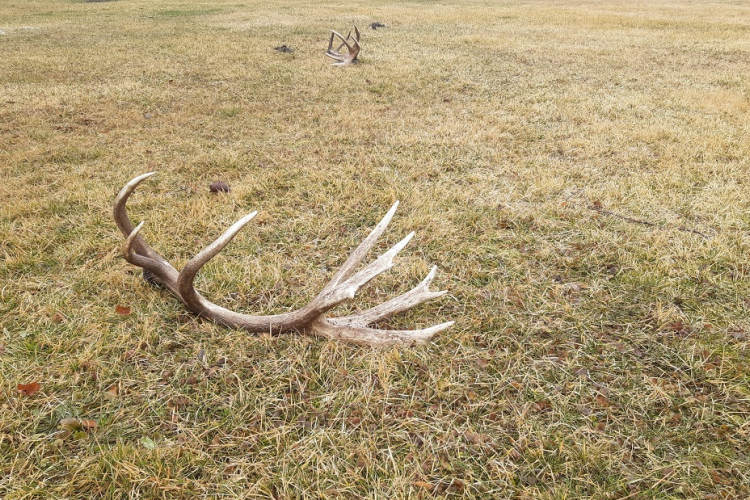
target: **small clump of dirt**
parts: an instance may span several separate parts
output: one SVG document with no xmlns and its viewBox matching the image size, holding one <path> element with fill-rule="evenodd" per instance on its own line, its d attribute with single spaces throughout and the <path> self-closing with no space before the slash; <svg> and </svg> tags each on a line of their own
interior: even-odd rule
<svg viewBox="0 0 750 500">
<path fill-rule="evenodd" d="M 217 181 L 213 183 L 212 183 L 209 188 L 211 193 L 228 192 L 232 191 L 231 190 L 227 183 L 226 183 L 222 181 Z"/>
</svg>

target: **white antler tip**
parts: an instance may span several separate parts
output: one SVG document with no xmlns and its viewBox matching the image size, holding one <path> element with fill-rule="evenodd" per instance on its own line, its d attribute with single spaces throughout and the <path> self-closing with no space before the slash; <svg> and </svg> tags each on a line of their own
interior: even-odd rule
<svg viewBox="0 0 750 500">
<path fill-rule="evenodd" d="M 121 248 L 121 251 L 123 255 L 128 261 L 131 255 L 133 244 L 146 221 L 142 221 L 133 229 L 126 239 Z"/>
<path fill-rule="evenodd" d="M 142 182 L 143 181 L 149 178 L 158 173 L 157 171 L 152 171 L 154 172 L 149 172 L 141 175 L 132 180 L 131 183 L 136 185 L 136 186 Z"/>
<path fill-rule="evenodd" d="M 241 221 L 243 225 L 245 224 L 254 218 L 258 213 L 257 211 L 253 211 L 242 218 Z"/>
<path fill-rule="evenodd" d="M 392 248 L 393 254 L 394 256 L 402 249 L 412 240 L 415 235 L 415 231 L 412 231 L 397 244 Z"/>
</svg>

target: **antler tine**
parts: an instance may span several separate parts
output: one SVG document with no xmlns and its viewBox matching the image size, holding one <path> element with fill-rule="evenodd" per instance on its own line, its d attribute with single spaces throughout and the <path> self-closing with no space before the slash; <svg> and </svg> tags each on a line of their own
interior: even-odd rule
<svg viewBox="0 0 750 500">
<path fill-rule="evenodd" d="M 257 215 L 257 211 L 253 211 L 239 220 L 229 228 L 217 239 L 188 261 L 184 268 L 179 272 L 179 276 L 177 282 L 180 295 L 188 307 L 193 308 L 201 308 L 206 304 L 194 288 L 193 283 L 197 272 L 210 260 L 232 241 L 239 231 Z"/>
<path fill-rule="evenodd" d="M 333 30 L 331 30 L 333 34 L 339 38 L 341 40 L 343 45 L 347 47 L 347 49 L 351 50 L 351 46 L 348 43 L 346 39 L 350 37 L 350 33 L 347 38 L 344 37 L 339 33 Z"/>
<path fill-rule="evenodd" d="M 388 301 L 366 310 L 349 316 L 336 318 L 336 322 L 345 323 L 354 326 L 368 326 L 394 314 L 408 310 L 424 302 L 432 300 L 440 297 L 447 293 L 447 290 L 435 292 L 429 290 L 429 286 L 436 274 L 437 266 L 433 266 L 429 273 L 420 284 L 407 292 Z"/>
<path fill-rule="evenodd" d="M 388 345 L 406 342 L 425 342 L 438 333 L 454 325 L 453 321 L 440 324 L 429 328 L 418 330 L 383 330 L 367 327 L 393 314 L 405 311 L 422 303 L 443 296 L 447 291 L 433 292 L 429 290 L 429 285 L 435 277 L 437 267 L 433 266 L 430 272 L 421 283 L 411 290 L 384 303 L 364 311 L 349 316 L 333 318 L 321 318 L 315 325 L 315 331 L 319 334 L 334 339 L 363 343 L 370 345 Z"/>
<path fill-rule="evenodd" d="M 326 287 L 319 297 L 339 303 L 347 299 L 353 298 L 359 289 L 378 275 L 393 267 L 393 259 L 408 243 L 413 237 L 415 233 L 412 232 L 386 252 L 364 268 L 343 282 L 332 288 Z"/>
<path fill-rule="evenodd" d="M 333 50 L 333 40 L 337 33 L 331 29 L 331 37 L 328 41 L 328 50 L 326 50 L 325 54 L 332 59 L 334 59 L 339 62 L 343 62 L 345 58 L 342 54 L 339 54 L 339 50 L 345 45 L 343 44 L 339 45 L 339 47 L 335 50 Z"/>
<path fill-rule="evenodd" d="M 130 196 L 141 183 L 145 180 L 156 174 L 156 172 L 151 172 L 139 176 L 133 179 L 124 186 L 118 194 L 115 200 L 113 212 L 115 222 L 120 229 L 123 235 L 127 238 L 134 232 L 134 226 L 127 215 L 126 204 Z M 154 258 L 158 254 L 149 247 L 142 238 L 138 237 L 131 244 L 138 253 Z"/>
<path fill-rule="evenodd" d="M 342 42 L 336 50 L 337 54 L 345 45 L 345 43 Z M 351 29 L 347 35 L 346 39 L 349 40 L 347 39 L 351 38 Z"/>
<path fill-rule="evenodd" d="M 166 287 L 175 295 L 181 299 L 176 284 L 178 273 L 170 263 L 154 252 L 155 258 L 138 253 L 134 246 L 135 243 L 140 240 L 139 232 L 146 222 L 141 222 L 128 237 L 122 246 L 121 251 L 126 261 L 143 269 L 145 278 L 148 272 L 152 280 Z"/>
<path fill-rule="evenodd" d="M 126 204 L 130 196 L 143 181 L 157 173 L 151 172 L 139 176 L 133 179 L 124 186 L 118 194 L 115 200 L 113 211 L 114 218 L 117 225 L 126 239 L 122 247 L 123 255 L 127 262 L 142 268 L 153 276 L 157 282 L 167 287 L 178 296 L 176 286 L 177 272 L 171 264 L 146 243 L 139 233 L 145 222 L 142 222 L 135 228 L 127 215 Z"/>
<path fill-rule="evenodd" d="M 257 215 L 257 211 L 253 211 L 245 216 L 235 223 L 213 242 L 192 258 L 188 262 L 179 274 L 176 281 L 178 295 L 188 308 L 195 313 L 229 327 L 242 328 L 255 332 L 278 332 L 304 326 L 321 313 L 316 311 L 310 311 L 309 307 L 290 313 L 267 316 L 257 316 L 238 313 L 222 307 L 208 300 L 194 289 L 194 279 L 200 269 L 227 246 L 245 225 Z"/>
<path fill-rule="evenodd" d="M 327 55 L 332 52 L 334 36 L 335 36 L 335 33 L 331 30 L 332 31 L 331 34 L 328 48 L 326 52 Z M 338 51 L 339 50 L 335 51 L 338 52 Z"/>
<path fill-rule="evenodd" d="M 450 321 L 424 329 L 414 330 L 381 330 L 372 328 L 353 326 L 339 323 L 337 318 L 319 318 L 311 325 L 314 334 L 334 340 L 339 340 L 369 346 L 384 346 L 408 343 L 424 343 L 438 333 L 452 326 L 456 322 Z"/>
<path fill-rule="evenodd" d="M 397 199 L 385 215 L 370 233 L 351 254 L 326 286 L 324 290 L 331 289 L 349 277 L 361 261 L 372 248 L 383 233 L 392 219 L 399 205 L 399 201 Z"/>
<path fill-rule="evenodd" d="M 359 41 L 359 32 L 355 25 L 354 29 L 355 29 L 356 38 L 352 39 L 352 45 L 347 47 L 349 50 L 348 62 L 353 63 L 358 62 L 358 55 L 361 50 L 361 47 Z"/>
</svg>

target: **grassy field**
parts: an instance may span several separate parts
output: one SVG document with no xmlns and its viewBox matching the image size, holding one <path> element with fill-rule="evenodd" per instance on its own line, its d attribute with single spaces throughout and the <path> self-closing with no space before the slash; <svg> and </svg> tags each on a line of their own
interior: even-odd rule
<svg viewBox="0 0 750 500">
<path fill-rule="evenodd" d="M 742 2 L 489 1 L 472 0 L 342 3 L 299 1 L 16 0 L 0 2 L 0 497 L 9 500 L 41 498 L 291 498 L 746 499 L 750 495 L 750 6 Z M 418 233 L 394 269 L 373 283 L 344 311 L 377 303 L 417 284 L 433 263 L 440 269 L 435 285 L 450 294 L 388 321 L 388 326 L 410 329 L 455 319 L 455 325 L 425 346 L 370 349 L 299 335 L 253 335 L 220 327 L 190 315 L 174 297 L 150 286 L 118 254 L 122 239 L 110 215 L 113 198 L 130 178 L 155 169 L 159 174 L 141 186 L 128 205 L 146 240 L 178 267 L 251 209 L 261 213 L 199 276 L 198 287 L 216 302 L 236 310 L 268 314 L 288 311 L 308 302 L 397 198 L 402 204 L 378 252 L 415 229 Z M 330 27 L 345 33 L 354 22 L 362 29 L 361 65 L 336 69 L 323 57 Z M 229 194 L 211 195 L 207 186 L 220 178 L 233 188 Z M 290 55 L 273 50 L 284 43 L 295 50 Z"/>
</svg>

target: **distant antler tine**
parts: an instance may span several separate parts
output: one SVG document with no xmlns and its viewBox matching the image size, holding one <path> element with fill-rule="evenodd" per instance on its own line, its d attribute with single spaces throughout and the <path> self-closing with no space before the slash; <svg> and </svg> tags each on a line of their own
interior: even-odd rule
<svg viewBox="0 0 750 500">
<path fill-rule="evenodd" d="M 339 33 L 333 30 L 331 30 L 333 34 L 335 34 L 342 42 L 342 44 L 339 48 L 339 50 L 342 46 L 346 46 L 349 51 L 352 51 L 351 47 L 347 41 L 347 39 L 345 38 Z"/>
<path fill-rule="evenodd" d="M 345 45 L 345 44 L 343 41 L 338 47 L 335 52 L 339 52 Z M 349 40 L 351 37 L 351 29 L 347 35 L 346 40 Z"/>
<path fill-rule="evenodd" d="M 333 43 L 334 37 L 338 34 L 331 29 L 331 35 L 328 48 L 325 53 L 325 55 L 337 61 L 338 62 L 333 64 L 342 64 L 345 60 L 345 56 L 338 52 L 343 45 L 338 46 L 340 47 L 334 51 L 333 48 Z"/>
</svg>

